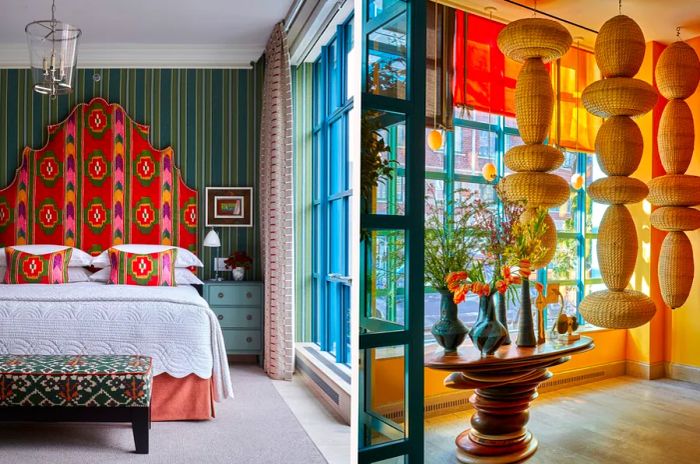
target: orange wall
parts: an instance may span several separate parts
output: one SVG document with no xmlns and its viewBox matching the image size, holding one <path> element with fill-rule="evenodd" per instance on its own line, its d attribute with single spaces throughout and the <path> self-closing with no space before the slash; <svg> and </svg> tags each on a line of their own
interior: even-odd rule
<svg viewBox="0 0 700 464">
<path fill-rule="evenodd" d="M 631 282 L 631 288 L 651 296 L 657 307 L 657 313 L 649 324 L 628 331 L 626 354 L 628 360 L 649 363 L 663 362 L 665 355 L 665 328 L 668 309 L 664 305 L 660 296 L 656 269 L 660 245 L 663 239 L 663 233 L 652 229 L 649 219 L 652 209 L 651 205 L 646 201 L 628 206 L 636 224 L 639 243 L 638 255 L 635 273 Z M 644 136 L 644 153 L 639 168 L 632 176 L 647 183 L 652 177 L 664 174 L 660 164 L 656 139 L 659 120 L 666 102 L 661 97 L 653 110 L 636 120 Z M 644 62 L 639 72 L 635 77 L 654 85 L 654 69 L 659 56 L 665 47 L 655 41 L 647 44 Z"/>
<path fill-rule="evenodd" d="M 690 295 L 685 305 L 675 310 L 669 311 L 669 317 L 668 358 L 670 362 L 700 367 L 700 280 L 697 276 L 700 269 L 700 231 L 698 230 L 687 233 L 693 246 L 696 278 L 694 280 Z M 695 127 L 695 149 L 694 156 L 687 174 L 700 176 L 700 90 L 696 90 L 695 94 L 687 100 L 693 114 Z M 696 51 L 700 56 L 700 37 L 687 41 Z"/>
</svg>

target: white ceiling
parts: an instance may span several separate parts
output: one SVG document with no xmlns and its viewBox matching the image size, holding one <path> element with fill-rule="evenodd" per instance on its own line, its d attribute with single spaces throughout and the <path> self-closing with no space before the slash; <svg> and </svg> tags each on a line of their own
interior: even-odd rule
<svg viewBox="0 0 700 464">
<path fill-rule="evenodd" d="M 675 40 L 677 26 L 681 26 L 681 38 L 686 39 L 700 36 L 700 0 L 622 0 L 622 13 L 632 18 L 640 25 L 647 41 L 657 41 L 667 44 Z M 595 30 L 599 30 L 602 24 L 611 17 L 618 14 L 618 0 L 536 0 L 537 9 Z M 498 9 L 492 13 L 495 18 L 509 21 L 533 15 L 530 11 L 502 0 L 439 0 L 444 3 L 454 5 L 460 4 L 486 15 L 485 7 L 492 6 Z M 582 36 L 581 44 L 592 48 L 595 38 L 595 34 L 576 27 L 567 26 L 574 37 Z M 535 4 L 535 0 L 516 0 L 520 3 L 531 6 Z"/>
<path fill-rule="evenodd" d="M 56 18 L 82 29 L 81 48 L 91 51 L 116 48 L 125 53 L 130 50 L 170 48 L 183 51 L 185 55 L 198 53 L 236 56 L 240 59 L 255 59 L 261 55 L 274 24 L 283 19 L 291 6 L 292 0 L 56 0 Z M 50 18 L 52 0 L 0 0 L 0 46 L 7 50 L 23 47 L 26 55 L 24 26 L 31 21 Z"/>
</svg>

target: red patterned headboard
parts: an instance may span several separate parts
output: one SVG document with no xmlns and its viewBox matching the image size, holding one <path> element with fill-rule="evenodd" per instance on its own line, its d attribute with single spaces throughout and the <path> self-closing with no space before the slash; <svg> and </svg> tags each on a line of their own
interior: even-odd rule
<svg viewBox="0 0 700 464">
<path fill-rule="evenodd" d="M 179 171 L 174 165 L 172 148 L 157 150 L 149 144 L 149 127 L 133 122 L 120 105 L 96 98 L 85 104 L 78 104 L 64 122 L 48 127 L 49 142 L 39 150 L 24 149 L 20 168 L 10 186 L 0 191 L 0 247 L 15 244 L 66 244 L 96 254 L 114 244 L 130 243 L 175 245 L 197 252 L 197 192 L 184 184 Z"/>
</svg>

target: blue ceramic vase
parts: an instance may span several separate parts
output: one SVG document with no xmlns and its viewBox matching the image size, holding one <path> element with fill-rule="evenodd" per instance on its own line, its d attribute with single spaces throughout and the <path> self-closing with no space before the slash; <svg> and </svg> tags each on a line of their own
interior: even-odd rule
<svg viewBox="0 0 700 464">
<path fill-rule="evenodd" d="M 462 343 L 466 337 L 468 331 L 465 325 L 458 319 L 458 309 L 453 300 L 453 296 L 447 289 L 437 289 L 441 296 L 441 305 L 440 318 L 432 327 L 431 332 L 440 346 L 443 347 L 446 353 L 452 353 L 457 351 L 457 349 Z"/>
<path fill-rule="evenodd" d="M 508 334 L 506 327 L 499 321 L 496 312 L 494 302 L 495 292 L 487 296 L 480 296 L 479 301 L 479 315 L 477 321 L 472 328 L 469 333 L 470 338 L 483 357 L 490 356 L 504 343 Z"/>
<path fill-rule="evenodd" d="M 503 345 L 510 345 L 512 342 L 509 334 L 508 327 L 507 317 L 506 298 L 505 294 L 498 293 L 498 309 L 497 314 L 499 322 L 506 328 L 506 335 Z"/>
</svg>

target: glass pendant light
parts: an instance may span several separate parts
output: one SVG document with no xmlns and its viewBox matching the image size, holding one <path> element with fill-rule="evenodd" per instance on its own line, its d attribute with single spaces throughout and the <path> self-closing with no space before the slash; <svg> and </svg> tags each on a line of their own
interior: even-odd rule
<svg viewBox="0 0 700 464">
<path fill-rule="evenodd" d="M 55 0 L 52 3 L 51 20 L 41 20 L 30 23 L 25 27 L 30 56 L 30 63 L 34 90 L 41 94 L 50 95 L 52 99 L 59 95 L 71 93 L 73 77 L 77 62 L 77 55 L 78 41 L 81 34 L 81 29 L 55 19 Z"/>
</svg>

